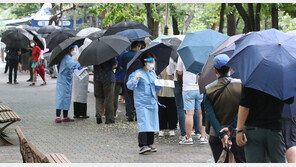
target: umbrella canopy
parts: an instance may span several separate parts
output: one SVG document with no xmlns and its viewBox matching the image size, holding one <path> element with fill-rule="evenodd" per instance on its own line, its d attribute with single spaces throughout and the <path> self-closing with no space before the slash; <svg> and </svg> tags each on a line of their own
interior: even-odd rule
<svg viewBox="0 0 296 167">
<path fill-rule="evenodd" d="M 158 43 L 158 44 L 149 45 L 147 48 L 140 50 L 128 64 L 127 66 L 127 70 L 126 75 L 127 73 L 125 80 L 128 79 L 129 75 L 136 70 L 142 68 L 143 66 L 141 62 L 140 61 L 141 55 L 143 55 L 145 53 L 151 53 L 155 55 L 156 59 L 156 74 L 158 75 L 168 66 L 171 53 L 173 49 L 170 47 L 162 43 Z"/>
<path fill-rule="evenodd" d="M 177 62 L 179 55 L 177 51 L 178 48 L 182 42 L 185 36 L 186 35 L 178 35 L 180 36 L 175 36 L 167 38 L 161 39 L 161 43 L 163 43 L 167 45 L 168 46 L 172 47 L 173 49 L 171 56 L 172 59 L 176 62 Z"/>
<path fill-rule="evenodd" d="M 47 53 L 43 53 L 44 60 L 45 58 L 48 62 L 49 60 L 50 62 L 51 52 L 45 52 Z"/>
<path fill-rule="evenodd" d="M 94 32 L 88 35 L 87 38 L 92 39 L 90 40 L 94 40 L 98 39 L 103 36 L 103 35 L 106 31 L 107 30 L 102 30 L 100 31 Z"/>
<path fill-rule="evenodd" d="M 28 29 L 27 31 L 32 35 L 33 35 L 33 39 L 42 50 L 46 49 L 45 48 L 45 44 L 43 38 L 42 40 L 42 36 L 34 31 Z"/>
<path fill-rule="evenodd" d="M 283 118 L 294 118 L 296 115 L 296 102 L 294 99 L 294 103 L 290 104 L 286 104 L 285 102 L 282 115 Z"/>
<path fill-rule="evenodd" d="M 51 25 L 46 25 L 48 26 L 44 26 L 40 28 L 37 32 L 37 33 L 42 34 L 49 34 L 53 32 L 58 29 L 60 29 L 60 27 Z"/>
<path fill-rule="evenodd" d="M 85 37 L 72 37 L 59 44 L 58 45 L 57 47 L 53 49 L 50 59 L 49 64 L 49 66 L 52 66 L 56 64 L 60 63 L 63 58 L 69 51 L 69 47 L 72 45 L 78 45 L 79 47 L 84 44 L 83 43 L 85 39 Z"/>
<path fill-rule="evenodd" d="M 290 31 L 286 32 L 291 35 L 296 35 L 296 30 L 292 30 Z"/>
<path fill-rule="evenodd" d="M 167 35 L 161 35 L 149 43 L 149 45 L 156 44 L 156 43 L 160 43 L 161 41 L 161 39 L 169 38 L 169 36 Z"/>
<path fill-rule="evenodd" d="M 266 31 L 254 32 L 246 35 L 235 42 L 236 48 L 232 57 L 229 61 L 227 65 L 232 68 L 241 80 L 244 86 L 259 90 L 266 93 L 283 100 L 293 97 L 296 93 L 296 84 L 294 84 L 296 80 L 296 36 L 290 35 L 275 29 L 265 30 Z"/>
<path fill-rule="evenodd" d="M 222 53 L 227 55 L 231 58 L 232 55 L 235 49 L 235 44 L 234 42 L 243 36 L 243 34 L 239 34 L 239 35 L 232 36 L 227 39 L 218 46 L 212 53 L 207 60 L 207 61 L 203 67 L 201 73 L 199 80 L 199 87 L 200 93 L 204 93 L 205 91 L 205 86 L 211 83 L 217 79 L 216 75 L 213 68 L 214 68 L 213 63 L 214 57 Z"/>
<path fill-rule="evenodd" d="M 134 21 L 124 21 L 113 25 L 107 29 L 107 30 L 104 34 L 103 36 L 113 35 L 117 33 L 118 32 L 119 32 L 130 29 L 141 29 L 149 33 L 150 34 L 152 33 L 150 29 L 142 23 Z"/>
<path fill-rule="evenodd" d="M 209 56 L 214 50 L 215 48 L 221 44 L 224 40 L 228 38 L 228 36 L 215 31 L 210 29 L 207 30 L 199 31 L 192 33 L 187 33 L 185 37 L 178 50 L 178 52 L 181 57 L 187 71 L 191 72 L 195 74 L 201 72 L 203 66 L 206 62 Z"/>
<path fill-rule="evenodd" d="M 6 31 L 2 34 L 2 38 L 1 40 L 5 43 L 7 48 L 25 48 L 29 46 L 30 40 L 34 39 L 33 38 L 33 35 L 32 35 L 28 32 L 26 30 L 18 28 L 13 28 L 15 29 L 10 29 Z"/>
<path fill-rule="evenodd" d="M 25 25 L 24 24 L 23 29 L 37 32 L 39 29 L 38 27 L 34 27 Z"/>
<path fill-rule="evenodd" d="M 130 44 L 129 40 L 125 37 L 114 35 L 110 35 L 112 36 L 105 36 L 95 40 L 84 49 L 78 59 L 79 63 L 84 66 L 94 65 L 98 65 L 107 61 L 117 56 L 123 52 Z"/>
<path fill-rule="evenodd" d="M 77 33 L 77 36 L 87 36 L 92 33 L 100 31 L 103 31 L 101 29 L 94 27 L 91 27 L 83 29 Z"/>
<path fill-rule="evenodd" d="M 134 40 L 133 41 L 140 39 L 145 39 L 146 37 L 150 37 L 151 35 L 147 32 L 141 29 L 128 29 L 130 30 L 126 30 L 116 33 L 116 35 L 118 35 L 126 37 L 130 40 Z"/>
<path fill-rule="evenodd" d="M 64 28 L 56 30 L 46 37 L 47 49 L 48 47 L 51 51 L 52 50 L 60 43 L 71 37 L 75 37 L 77 33 L 75 30 L 65 29 L 67 28 Z"/>
</svg>

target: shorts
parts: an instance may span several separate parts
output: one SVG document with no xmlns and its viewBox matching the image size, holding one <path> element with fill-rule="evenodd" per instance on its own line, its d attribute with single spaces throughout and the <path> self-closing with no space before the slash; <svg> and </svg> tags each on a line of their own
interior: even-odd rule
<svg viewBox="0 0 296 167">
<path fill-rule="evenodd" d="M 39 62 L 36 62 L 34 60 L 31 67 L 34 69 L 37 68 L 35 67 L 39 65 Z"/>
<path fill-rule="evenodd" d="M 294 146 L 296 146 L 296 117 L 292 118 L 283 118 L 283 135 L 286 147 L 286 149 L 288 149 Z"/>
<path fill-rule="evenodd" d="M 203 95 L 202 94 L 201 95 L 199 90 L 191 90 L 187 91 L 184 91 L 182 92 L 184 105 L 184 110 L 200 110 L 201 108 L 201 103 L 203 99 Z"/>
</svg>

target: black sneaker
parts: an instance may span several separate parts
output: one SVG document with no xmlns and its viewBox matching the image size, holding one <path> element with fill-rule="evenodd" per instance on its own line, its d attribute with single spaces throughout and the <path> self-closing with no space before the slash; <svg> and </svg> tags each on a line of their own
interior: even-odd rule
<svg viewBox="0 0 296 167">
<path fill-rule="evenodd" d="M 111 124 L 115 123 L 115 121 L 111 119 L 107 119 L 109 120 L 106 120 L 105 124 Z"/>
<path fill-rule="evenodd" d="M 143 148 L 142 146 L 139 152 L 139 154 L 143 154 L 147 152 L 150 152 L 151 150 L 152 149 L 147 146 L 143 146 Z"/>
<path fill-rule="evenodd" d="M 157 152 L 157 149 L 151 146 L 151 145 L 147 146 L 152 150 L 149 151 L 153 152 Z"/>
<path fill-rule="evenodd" d="M 126 119 L 130 122 L 133 122 L 135 120 L 131 117 L 129 117 Z"/>
<path fill-rule="evenodd" d="M 96 118 L 97 124 L 101 124 L 102 123 L 102 119 L 98 117 Z"/>
<path fill-rule="evenodd" d="M 25 82 L 32 82 L 34 80 L 31 79 L 29 79 Z"/>
<path fill-rule="evenodd" d="M 7 82 L 7 84 L 12 84 L 12 82 Z"/>
</svg>

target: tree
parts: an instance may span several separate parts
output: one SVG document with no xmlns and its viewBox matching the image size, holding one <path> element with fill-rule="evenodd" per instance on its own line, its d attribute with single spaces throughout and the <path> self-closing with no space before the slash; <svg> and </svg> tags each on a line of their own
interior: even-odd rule
<svg viewBox="0 0 296 167">
<path fill-rule="evenodd" d="M 272 4 L 271 10 L 272 24 L 272 28 L 279 29 L 278 24 L 278 5 L 276 4 Z"/>
<path fill-rule="evenodd" d="M 227 35 L 232 36 L 236 34 L 236 28 L 237 28 L 236 24 L 236 20 L 235 11 L 236 13 L 235 5 L 232 3 L 230 3 L 228 4 L 229 12 L 227 15 Z"/>
<path fill-rule="evenodd" d="M 260 31 L 260 16 L 259 16 L 261 8 L 261 4 L 257 4 L 256 7 L 256 17 L 254 16 L 254 12 L 253 3 L 248 3 L 248 14 L 245 9 L 241 3 L 235 3 L 236 8 L 239 14 L 242 18 L 244 22 L 245 26 L 243 32 L 246 33 L 252 31 Z M 257 26 L 256 24 L 257 22 Z"/>
<path fill-rule="evenodd" d="M 220 12 L 220 16 L 219 31 L 221 33 L 223 33 L 224 23 L 224 15 L 226 7 L 226 5 L 227 4 L 223 3 L 222 2 Z"/>
<path fill-rule="evenodd" d="M 40 8 L 40 3 L 14 3 L 11 7 L 11 13 L 17 16 L 18 17 L 24 16 L 28 16 L 37 12 L 42 6 Z"/>
</svg>

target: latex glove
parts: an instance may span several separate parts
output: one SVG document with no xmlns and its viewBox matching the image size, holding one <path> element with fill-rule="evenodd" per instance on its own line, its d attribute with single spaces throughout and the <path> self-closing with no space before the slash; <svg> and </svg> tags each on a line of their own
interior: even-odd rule
<svg viewBox="0 0 296 167">
<path fill-rule="evenodd" d="M 142 73 L 138 72 L 135 77 L 134 80 L 135 82 L 139 80 L 139 77 L 142 75 L 140 74 Z"/>
</svg>

